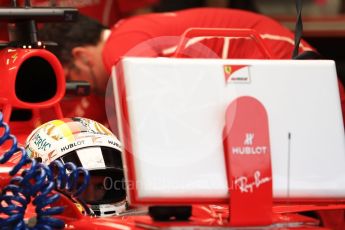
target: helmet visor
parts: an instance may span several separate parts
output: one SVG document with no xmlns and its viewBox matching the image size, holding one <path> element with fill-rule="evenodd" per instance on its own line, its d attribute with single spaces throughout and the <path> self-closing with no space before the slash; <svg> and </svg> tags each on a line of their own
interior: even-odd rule
<svg viewBox="0 0 345 230">
<path fill-rule="evenodd" d="M 90 180 L 86 189 L 82 192 L 81 197 L 85 202 L 92 205 L 101 204 L 107 204 L 116 203 L 125 199 L 126 197 L 125 182 L 121 155 L 120 151 L 109 147 L 98 146 L 96 147 L 87 147 L 72 151 L 59 158 L 64 162 L 62 163 L 73 162 L 78 167 L 83 167 L 89 170 L 90 174 Z"/>
<path fill-rule="evenodd" d="M 110 204 L 125 200 L 126 196 L 125 184 L 123 170 L 110 168 L 103 170 L 96 170 L 90 171 L 90 181 L 87 187 L 81 194 L 81 198 L 87 203 L 92 205 L 99 204 Z"/>
</svg>

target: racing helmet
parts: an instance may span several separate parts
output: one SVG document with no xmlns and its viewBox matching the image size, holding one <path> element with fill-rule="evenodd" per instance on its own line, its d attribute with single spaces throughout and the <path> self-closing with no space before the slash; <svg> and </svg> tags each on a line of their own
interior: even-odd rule
<svg viewBox="0 0 345 230">
<path fill-rule="evenodd" d="M 82 167 L 88 170 L 90 174 L 90 179 L 89 184 L 80 197 L 95 214 L 99 216 L 108 216 L 118 214 L 126 210 L 126 194 L 122 161 L 121 154 L 121 144 L 114 134 L 100 123 L 86 118 L 75 117 L 73 118 L 67 118 L 59 120 L 53 120 L 43 124 L 35 129 L 27 138 L 25 146 L 26 150 L 30 157 L 34 158 L 38 161 L 47 164 L 49 164 L 55 160 L 59 160 L 64 164 L 68 162 L 72 162 L 78 167 Z"/>
</svg>

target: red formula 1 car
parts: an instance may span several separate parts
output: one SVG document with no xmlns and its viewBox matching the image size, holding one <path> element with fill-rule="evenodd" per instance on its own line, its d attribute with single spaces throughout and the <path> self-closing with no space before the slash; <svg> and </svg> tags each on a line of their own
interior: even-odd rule
<svg viewBox="0 0 345 230">
<path fill-rule="evenodd" d="M 247 183 L 243 186 L 228 186 L 231 197 L 216 199 L 193 197 L 181 197 L 171 200 L 154 197 L 149 201 L 141 200 L 136 189 L 128 190 L 131 202 L 129 210 L 116 215 L 105 217 L 99 217 L 88 212 L 88 207 L 81 203 L 75 193 L 61 188 L 64 180 L 66 186 L 72 178 L 74 167 L 61 169 L 61 165 L 54 166 L 61 171 L 57 173 L 48 166 L 28 158 L 23 147 L 25 141 L 40 119 L 39 112 L 52 107 L 57 119 L 63 118 L 59 102 L 64 95 L 66 89 L 62 67 L 56 57 L 44 49 L 44 44 L 39 41 L 24 36 L 14 40 L 0 51 L 1 82 L 0 87 L 0 151 L 1 155 L 0 162 L 0 186 L 1 192 L 0 219 L 1 229 L 157 229 L 161 228 L 170 229 L 204 229 L 227 228 L 298 229 L 327 229 L 326 222 L 334 219 L 322 219 L 321 217 L 332 214 L 329 210 L 336 210 L 337 214 L 332 216 L 338 218 L 345 206 L 343 199 L 321 200 L 292 200 L 276 201 L 272 196 L 273 180 L 264 178 L 272 178 L 270 154 L 266 154 L 263 160 L 258 158 L 252 159 L 252 167 L 256 167 L 262 170 L 261 181 L 255 174 L 249 178 L 254 183 Z M 237 179 L 245 172 L 241 169 L 232 166 L 234 161 L 242 165 L 244 159 L 239 155 L 228 154 L 233 151 L 231 139 L 226 138 L 233 130 L 225 125 L 224 134 L 224 148 L 226 163 L 227 180 L 228 184 L 233 184 L 233 178 Z M 28 28 L 33 17 L 36 21 L 41 16 L 36 16 L 28 9 L 19 9 L 11 13 L 23 14 L 17 27 Z M 253 108 L 258 106 L 258 113 L 262 112 L 260 104 L 248 98 L 243 98 L 237 103 L 252 103 Z M 61 12 L 52 10 L 42 11 L 56 16 Z M 250 184 L 256 188 L 248 193 L 244 193 Z M 268 127 L 264 123 L 258 129 L 267 131 Z M 269 146 L 268 139 L 263 138 L 265 146 Z M 231 105 L 228 113 L 231 118 Z M 263 51 L 267 52 L 264 47 L 260 46 Z M 264 151 L 258 148 L 254 151 Z M 27 118 L 27 111 L 31 112 Z M 259 131 L 265 135 L 269 133 Z M 244 170 L 253 170 L 248 167 Z M 247 110 L 242 113 L 248 114 Z M 125 139 L 126 144 L 130 143 Z"/>
</svg>

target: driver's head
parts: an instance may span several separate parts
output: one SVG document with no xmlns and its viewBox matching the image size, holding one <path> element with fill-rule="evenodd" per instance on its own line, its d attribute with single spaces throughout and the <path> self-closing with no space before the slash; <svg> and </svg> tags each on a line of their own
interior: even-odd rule
<svg viewBox="0 0 345 230">
<path fill-rule="evenodd" d="M 89 184 L 93 185 L 92 186 L 88 186 L 82 194 L 81 196 L 84 201 L 89 202 L 98 201 L 103 199 L 104 198 L 108 188 L 105 184 L 106 179 L 104 177 L 100 176 L 94 176 L 90 178 L 90 180 Z"/>
</svg>

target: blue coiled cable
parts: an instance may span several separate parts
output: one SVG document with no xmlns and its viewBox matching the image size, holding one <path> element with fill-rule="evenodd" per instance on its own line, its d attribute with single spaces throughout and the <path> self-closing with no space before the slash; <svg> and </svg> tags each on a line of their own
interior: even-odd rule
<svg viewBox="0 0 345 230">
<path fill-rule="evenodd" d="M 3 115 L 0 111 L 0 129 L 4 130 L 2 136 L 0 136 L 0 147 L 7 141 L 12 141 L 12 147 L 0 156 L 0 164 L 6 163 L 15 153 L 21 154 L 19 162 L 10 170 L 9 174 L 13 177 L 8 185 L 3 188 L 0 195 L 0 214 L 7 218 L 0 218 L 0 223 L 1 229 L 21 229 L 25 230 L 30 229 L 34 230 L 39 229 L 58 229 L 64 227 L 64 221 L 50 216 L 61 214 L 63 211 L 63 207 L 48 207 L 60 198 L 60 194 L 51 192 L 55 189 L 60 190 L 67 190 L 69 195 L 76 198 L 86 187 L 89 181 L 89 175 L 88 171 L 71 163 L 63 164 L 59 161 L 54 161 L 48 166 L 38 162 L 28 156 L 24 148 L 18 146 L 17 139 L 10 132 L 9 126 L 3 120 Z M 25 212 L 32 199 L 32 204 L 36 206 L 35 210 L 36 214 L 36 222 L 33 227 L 27 226 L 24 220 Z M 82 174 L 83 178 L 82 184 L 78 187 L 77 183 L 79 174 Z M 52 168 L 57 168 L 57 175 L 54 174 Z M 23 170 L 20 175 L 14 177 L 22 168 Z"/>
<path fill-rule="evenodd" d="M 91 210 L 83 200 L 79 198 L 81 194 L 86 188 L 89 182 L 90 178 L 89 171 L 81 167 L 76 167 L 73 163 L 69 162 L 64 164 L 60 161 L 57 160 L 52 162 L 49 166 L 52 171 L 57 171 L 57 175 L 56 175 L 54 180 L 56 184 L 55 183 L 55 188 L 68 196 L 73 200 L 81 204 L 84 209 L 88 215 L 94 215 L 93 211 Z M 82 175 L 83 181 L 82 179 L 81 184 L 78 180 Z M 66 171 L 68 173 L 66 176 Z"/>
</svg>

